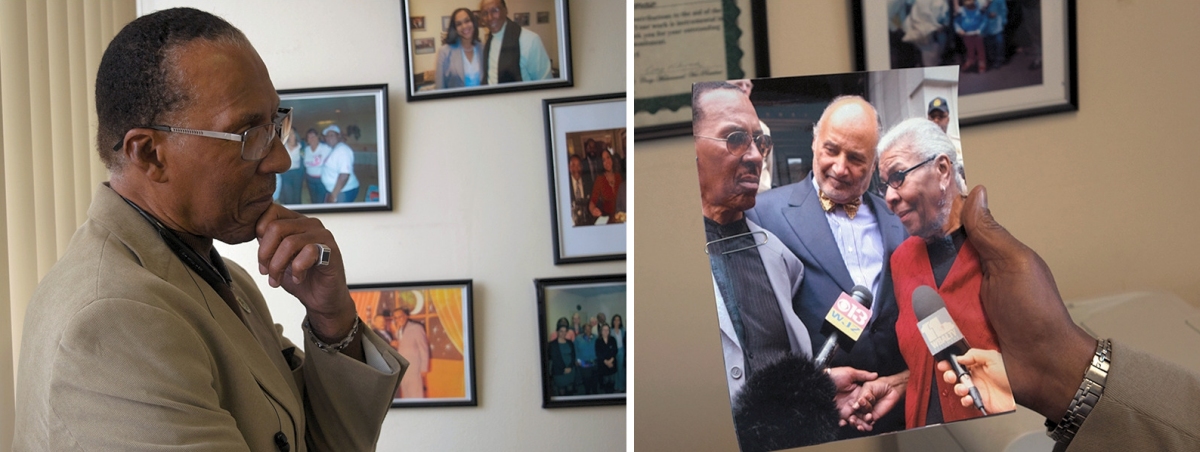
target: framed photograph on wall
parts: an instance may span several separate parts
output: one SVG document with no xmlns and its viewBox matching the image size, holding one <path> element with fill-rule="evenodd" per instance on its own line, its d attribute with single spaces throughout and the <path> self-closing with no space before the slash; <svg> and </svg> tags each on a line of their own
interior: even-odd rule
<svg viewBox="0 0 1200 452">
<path fill-rule="evenodd" d="M 409 101 L 573 86 L 569 22 L 566 0 L 484 0 L 477 11 L 459 4 L 438 0 L 402 0 L 400 5 L 405 18 L 404 25 L 406 68 L 408 79 L 406 95 Z M 416 27 L 415 18 L 449 16 L 445 31 Z M 546 21 L 531 21 L 529 11 L 545 11 Z M 521 45 L 505 45 L 516 41 Z M 494 50 L 499 56 L 490 55 Z"/>
<path fill-rule="evenodd" d="M 628 376 L 625 350 L 630 332 L 624 319 L 627 314 L 626 291 L 626 275 L 612 275 L 541 279 L 534 280 L 538 295 L 539 344 L 542 370 L 543 408 L 625 404 Z"/>
<path fill-rule="evenodd" d="M 759 78 L 768 77 L 770 69 L 765 0 L 718 0 L 698 2 L 691 0 L 660 0 L 653 2 L 639 2 L 634 11 L 634 111 L 635 141 L 691 134 L 691 91 L 693 83 L 704 81 Z"/>
<path fill-rule="evenodd" d="M 1079 110 L 1075 34 L 1075 0 L 1016 1 L 1012 0 L 975 0 L 973 6 L 967 3 L 918 0 L 909 6 L 884 0 L 853 0 L 856 41 L 856 65 L 858 70 L 875 71 L 891 69 L 956 65 L 960 68 L 958 117 L 961 125 L 965 126 L 1053 113 Z"/>
<path fill-rule="evenodd" d="M 627 142 L 625 114 L 626 98 L 624 92 L 591 96 L 543 100 L 549 173 L 552 229 L 555 265 L 626 259 L 626 186 Z"/>
<path fill-rule="evenodd" d="M 394 348 L 410 363 L 408 368 L 393 399 L 392 407 L 478 406 L 475 376 L 473 293 L 471 280 L 349 285 L 351 296 L 355 303 L 358 314 L 365 324 Z"/>
<path fill-rule="evenodd" d="M 281 107 L 293 107 L 293 138 L 285 144 L 293 163 L 289 171 L 278 176 L 275 201 L 293 210 L 307 213 L 392 210 L 391 187 L 389 171 L 389 145 L 387 85 L 362 85 L 339 87 L 280 90 Z"/>
</svg>

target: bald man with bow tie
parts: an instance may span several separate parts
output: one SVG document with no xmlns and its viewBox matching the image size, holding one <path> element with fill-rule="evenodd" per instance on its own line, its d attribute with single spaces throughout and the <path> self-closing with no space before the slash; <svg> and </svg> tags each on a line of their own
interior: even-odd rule
<svg viewBox="0 0 1200 452">
<path fill-rule="evenodd" d="M 814 128 L 813 153 L 813 172 L 802 181 L 758 194 L 756 205 L 745 213 L 748 219 L 777 236 L 805 266 L 805 277 L 793 302 L 796 313 L 806 326 L 813 344 L 823 343 L 826 338 L 821 335 L 821 324 L 841 292 L 850 293 L 855 284 L 870 288 L 875 297 L 871 322 L 850 353 L 839 351 L 830 360 L 830 367 L 846 366 L 879 373 L 879 380 L 903 390 L 908 372 L 899 352 L 894 326 L 898 315 L 888 264 L 892 252 L 907 236 L 900 222 L 887 208 L 883 199 L 867 190 L 876 165 L 876 145 L 880 136 L 876 110 L 862 97 L 842 96 L 829 103 Z M 875 421 L 871 434 L 904 429 L 903 410 L 891 410 Z M 839 438 L 850 438 L 868 434 L 851 425 L 839 430 Z M 897 400 L 889 400 L 882 408 L 890 407 Z"/>
</svg>

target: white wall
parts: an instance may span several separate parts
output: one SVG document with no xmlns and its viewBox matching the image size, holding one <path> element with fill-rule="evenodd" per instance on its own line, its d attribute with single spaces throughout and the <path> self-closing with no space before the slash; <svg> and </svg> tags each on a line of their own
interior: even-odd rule
<svg viewBox="0 0 1200 452">
<path fill-rule="evenodd" d="M 141 13 L 188 4 L 216 13 L 244 31 L 267 64 L 277 89 L 389 83 L 391 173 L 395 203 L 393 212 L 325 214 L 317 215 L 339 240 L 350 283 L 417 281 L 469 278 L 475 280 L 474 304 L 479 407 L 393 409 L 388 413 L 378 450 L 557 450 L 568 444 L 574 450 L 617 450 L 624 446 L 626 409 L 622 406 L 544 410 L 541 405 L 535 278 L 625 272 L 625 261 L 553 266 L 542 99 L 625 91 L 625 32 L 625 10 L 621 2 L 581 1 L 571 3 L 575 87 L 549 90 L 405 103 L 406 80 L 400 7 L 397 0 L 321 1 L 141 0 Z M 267 287 L 265 278 L 258 278 L 277 322 L 285 325 L 285 334 L 298 342 L 302 307 L 284 291 Z M 256 246 L 252 244 L 219 247 L 219 251 L 254 272 Z M 427 28 L 440 27 L 440 14 L 427 14 Z"/>
</svg>

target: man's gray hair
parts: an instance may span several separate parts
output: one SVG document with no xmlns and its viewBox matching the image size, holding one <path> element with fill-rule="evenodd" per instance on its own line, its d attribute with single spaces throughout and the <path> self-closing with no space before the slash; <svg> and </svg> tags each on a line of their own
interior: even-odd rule
<svg viewBox="0 0 1200 452">
<path fill-rule="evenodd" d="M 888 131 L 879 142 L 877 146 L 877 154 L 881 159 L 885 152 L 895 148 L 905 148 L 919 157 L 921 161 L 941 155 L 947 156 L 952 164 L 955 181 L 962 195 L 967 193 L 967 187 L 962 175 L 962 163 L 958 157 L 957 149 L 947 134 L 935 123 L 924 117 L 914 117 L 901 122 Z"/>
</svg>

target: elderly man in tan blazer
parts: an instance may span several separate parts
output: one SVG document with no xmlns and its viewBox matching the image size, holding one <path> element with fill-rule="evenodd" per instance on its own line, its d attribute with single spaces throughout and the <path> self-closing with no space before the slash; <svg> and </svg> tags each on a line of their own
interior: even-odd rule
<svg viewBox="0 0 1200 452">
<path fill-rule="evenodd" d="M 281 140 L 290 130 L 291 111 L 283 108 L 263 62 L 241 32 L 220 18 L 192 9 L 172 9 L 144 16 L 129 24 L 112 40 L 101 61 L 96 82 L 99 151 L 112 179 L 98 188 L 86 222 L 76 233 L 64 256 L 40 283 L 27 312 L 18 379 L 14 450 L 310 450 L 373 450 L 382 422 L 407 363 L 358 318 L 346 284 L 341 254 L 334 238 L 320 223 L 272 203 L 275 175 L 289 169 L 290 160 Z M 233 244 L 258 239 L 258 270 L 305 305 L 305 353 L 282 336 L 248 272 L 216 254 L 213 239 Z"/>
</svg>

